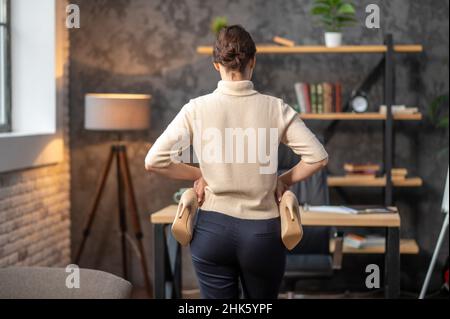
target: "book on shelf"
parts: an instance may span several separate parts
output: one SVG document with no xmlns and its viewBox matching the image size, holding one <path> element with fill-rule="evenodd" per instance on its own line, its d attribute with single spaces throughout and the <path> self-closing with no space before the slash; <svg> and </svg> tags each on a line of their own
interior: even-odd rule
<svg viewBox="0 0 450 319">
<path fill-rule="evenodd" d="M 408 170 L 405 168 L 392 168 L 391 172 L 392 176 L 406 176 L 408 174 Z"/>
<path fill-rule="evenodd" d="M 324 93 L 323 86 L 320 82 L 319 84 L 317 84 L 316 92 L 317 96 L 317 113 L 324 113 Z"/>
<path fill-rule="evenodd" d="M 404 105 L 393 105 L 391 109 L 392 110 L 392 114 L 415 114 L 419 112 L 419 109 L 416 107 L 407 107 Z M 386 114 L 387 109 L 386 105 L 381 105 L 379 109 L 379 113 L 382 114 Z"/>
<path fill-rule="evenodd" d="M 359 172 L 355 173 L 351 172 L 353 173 L 346 173 L 345 177 L 348 178 L 368 179 L 375 179 L 376 177 L 376 173 L 370 172 Z"/>
<path fill-rule="evenodd" d="M 322 82 L 324 83 L 314 83 L 298 82 L 294 84 L 297 103 L 301 113 L 329 113 L 342 112 L 342 85 L 338 83 Z"/>
<path fill-rule="evenodd" d="M 307 111 L 306 102 L 306 98 L 304 94 L 304 87 L 305 83 L 299 82 L 294 85 L 297 100 L 297 104 L 299 107 L 300 113 L 306 113 Z"/>
<path fill-rule="evenodd" d="M 344 166 L 344 170 L 348 173 L 358 173 L 362 174 L 365 173 L 369 174 L 376 173 L 380 171 L 381 167 L 379 164 L 367 163 L 362 164 L 354 163 L 345 163 Z"/>
<path fill-rule="evenodd" d="M 363 248 L 378 246 L 385 246 L 386 239 L 385 238 L 385 237 L 378 235 L 367 235 L 363 244 Z"/>
<path fill-rule="evenodd" d="M 310 90 L 310 86 L 308 83 L 304 83 L 303 88 L 303 94 L 305 98 L 306 106 L 306 111 L 307 113 L 311 113 L 312 112 L 311 105 Z"/>
<path fill-rule="evenodd" d="M 334 103 L 335 107 L 334 111 L 337 113 L 339 113 L 343 111 L 342 104 L 342 86 L 340 83 L 336 83 L 334 87 Z"/>
<path fill-rule="evenodd" d="M 311 112 L 314 113 L 318 113 L 317 102 L 317 86 L 314 84 L 310 84 L 310 89 L 311 107 Z"/>
<path fill-rule="evenodd" d="M 384 236 L 376 235 L 369 235 L 363 236 L 351 233 L 344 236 L 344 246 L 353 248 L 357 249 L 361 249 L 366 248 L 378 246 L 384 246 L 385 244 L 385 238 Z"/>
<path fill-rule="evenodd" d="M 397 181 L 401 181 L 405 180 L 407 175 L 408 175 L 408 170 L 405 168 L 394 168 L 392 169 L 391 170 L 391 176 L 392 180 Z"/>
<path fill-rule="evenodd" d="M 365 164 L 345 163 L 344 165 L 345 177 L 350 179 L 354 178 L 355 179 L 365 179 L 363 180 L 371 179 L 375 179 L 379 174 L 381 169 L 381 165 L 369 163 Z M 392 168 L 391 171 L 391 179 L 394 181 L 404 181 L 408 174 L 408 170 L 405 168 Z"/>
<path fill-rule="evenodd" d="M 380 165 L 376 164 L 369 163 L 361 164 L 349 163 L 345 163 L 344 166 L 344 171 L 346 172 L 345 177 L 346 178 L 350 179 L 367 180 L 372 180 L 376 178 L 381 168 Z"/>
<path fill-rule="evenodd" d="M 275 36 L 272 41 L 280 45 L 288 47 L 293 47 L 295 46 L 295 42 L 293 41 L 279 36 Z"/>
<path fill-rule="evenodd" d="M 365 238 L 366 237 L 351 233 L 344 236 L 344 243 L 343 241 L 344 246 L 353 248 L 358 249 L 360 249 L 362 246 L 365 240 Z"/>
<path fill-rule="evenodd" d="M 323 107 L 324 113 L 332 113 L 333 111 L 333 86 L 331 83 L 325 82 L 324 82 L 322 86 L 323 86 Z"/>
</svg>

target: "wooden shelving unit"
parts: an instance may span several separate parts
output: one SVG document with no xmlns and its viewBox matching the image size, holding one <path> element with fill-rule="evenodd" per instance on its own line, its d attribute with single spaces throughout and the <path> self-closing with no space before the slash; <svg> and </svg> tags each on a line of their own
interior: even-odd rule
<svg viewBox="0 0 450 319">
<path fill-rule="evenodd" d="M 386 114 L 378 113 L 357 113 L 344 112 L 340 113 L 319 113 L 321 114 L 313 113 L 305 113 L 299 115 L 304 120 L 382 120 L 382 121 L 387 119 Z M 413 114 L 393 114 L 393 119 L 401 121 L 420 121 L 423 117 L 421 113 L 415 113 Z"/>
<path fill-rule="evenodd" d="M 385 45 L 354 45 L 342 46 L 334 48 L 330 48 L 323 46 L 305 45 L 301 46 L 289 47 L 267 44 L 261 44 L 257 45 L 257 54 L 304 54 L 337 53 L 386 53 L 389 48 Z M 396 45 L 393 47 L 395 53 L 419 53 L 423 51 L 423 46 L 413 44 L 411 45 Z M 197 53 L 205 55 L 212 55 L 213 51 L 213 46 L 199 46 L 197 49 Z"/>
<path fill-rule="evenodd" d="M 343 254 L 385 254 L 385 245 L 379 245 L 368 247 L 361 248 L 357 248 L 349 247 L 344 245 L 343 250 Z M 400 253 L 406 255 L 417 255 L 420 251 L 419 247 L 417 243 L 414 239 L 400 239 Z M 335 247 L 335 240 L 331 238 L 330 243 L 330 251 L 334 253 Z"/>
<path fill-rule="evenodd" d="M 368 178 L 355 177 L 339 176 L 328 176 L 328 186 L 331 187 L 386 187 L 386 177 Z M 422 179 L 418 177 L 410 177 L 403 180 L 399 180 L 393 179 L 392 183 L 394 187 L 422 187 L 423 183 Z"/>
</svg>

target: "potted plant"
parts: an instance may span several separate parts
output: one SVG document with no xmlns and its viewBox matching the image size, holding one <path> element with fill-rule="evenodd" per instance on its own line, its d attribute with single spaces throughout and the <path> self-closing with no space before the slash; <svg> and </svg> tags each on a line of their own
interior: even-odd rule
<svg viewBox="0 0 450 319">
<path fill-rule="evenodd" d="M 214 18 L 211 24 L 211 31 L 217 36 L 221 29 L 227 26 L 228 24 L 228 20 L 226 17 L 220 16 Z"/>
<path fill-rule="evenodd" d="M 325 30 L 325 45 L 328 47 L 336 47 L 342 45 L 342 28 L 353 25 L 356 21 L 355 15 L 356 11 L 354 5 L 349 2 L 341 0 L 314 0 L 314 4 L 310 14 L 318 17 L 319 22 L 322 24 Z"/>
<path fill-rule="evenodd" d="M 433 129 L 438 130 L 445 131 L 449 129 L 449 116 L 448 112 L 449 104 L 449 98 L 447 94 L 446 94 L 435 97 L 428 108 L 428 113 L 427 115 L 429 123 Z M 448 146 L 448 139 L 442 147 L 438 154 L 438 158 L 440 158 L 447 154 L 449 149 Z"/>
</svg>

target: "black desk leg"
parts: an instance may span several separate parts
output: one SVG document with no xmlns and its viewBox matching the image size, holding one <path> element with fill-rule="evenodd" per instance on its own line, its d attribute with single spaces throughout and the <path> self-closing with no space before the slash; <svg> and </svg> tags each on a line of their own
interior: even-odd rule
<svg viewBox="0 0 450 319">
<path fill-rule="evenodd" d="M 168 232 L 167 237 L 167 249 L 168 253 L 167 258 L 169 262 L 169 272 L 170 276 L 169 280 L 171 285 L 171 294 L 170 298 L 178 299 L 182 298 L 182 264 L 181 266 L 182 258 L 182 250 L 180 244 L 176 241 L 171 232 Z"/>
<path fill-rule="evenodd" d="M 400 231 L 398 227 L 389 227 L 386 231 L 386 241 L 385 268 L 385 297 L 389 299 L 399 298 L 400 292 Z"/>
<path fill-rule="evenodd" d="M 166 260 L 166 244 L 164 230 L 164 224 L 155 224 L 154 227 L 154 272 L 154 297 L 157 299 L 164 299 L 165 297 L 166 267 L 167 269 Z"/>
<path fill-rule="evenodd" d="M 154 224 L 154 267 L 155 271 L 154 276 L 154 295 L 156 299 L 176 298 L 177 299 L 182 298 L 182 251 L 180 246 L 169 231 L 166 237 L 166 224 Z"/>
<path fill-rule="evenodd" d="M 177 242 L 178 247 L 177 248 L 177 255 L 175 261 L 174 282 L 175 290 L 177 294 L 176 297 L 178 298 L 182 298 L 182 250 L 179 244 Z"/>
</svg>

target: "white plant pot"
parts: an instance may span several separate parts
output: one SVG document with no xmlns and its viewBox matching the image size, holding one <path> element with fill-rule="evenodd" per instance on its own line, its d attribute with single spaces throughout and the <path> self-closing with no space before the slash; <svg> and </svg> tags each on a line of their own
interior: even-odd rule
<svg viewBox="0 0 450 319">
<path fill-rule="evenodd" d="M 325 43 L 326 47 L 337 47 L 342 45 L 342 33 L 338 32 L 326 32 L 325 35 Z"/>
</svg>

